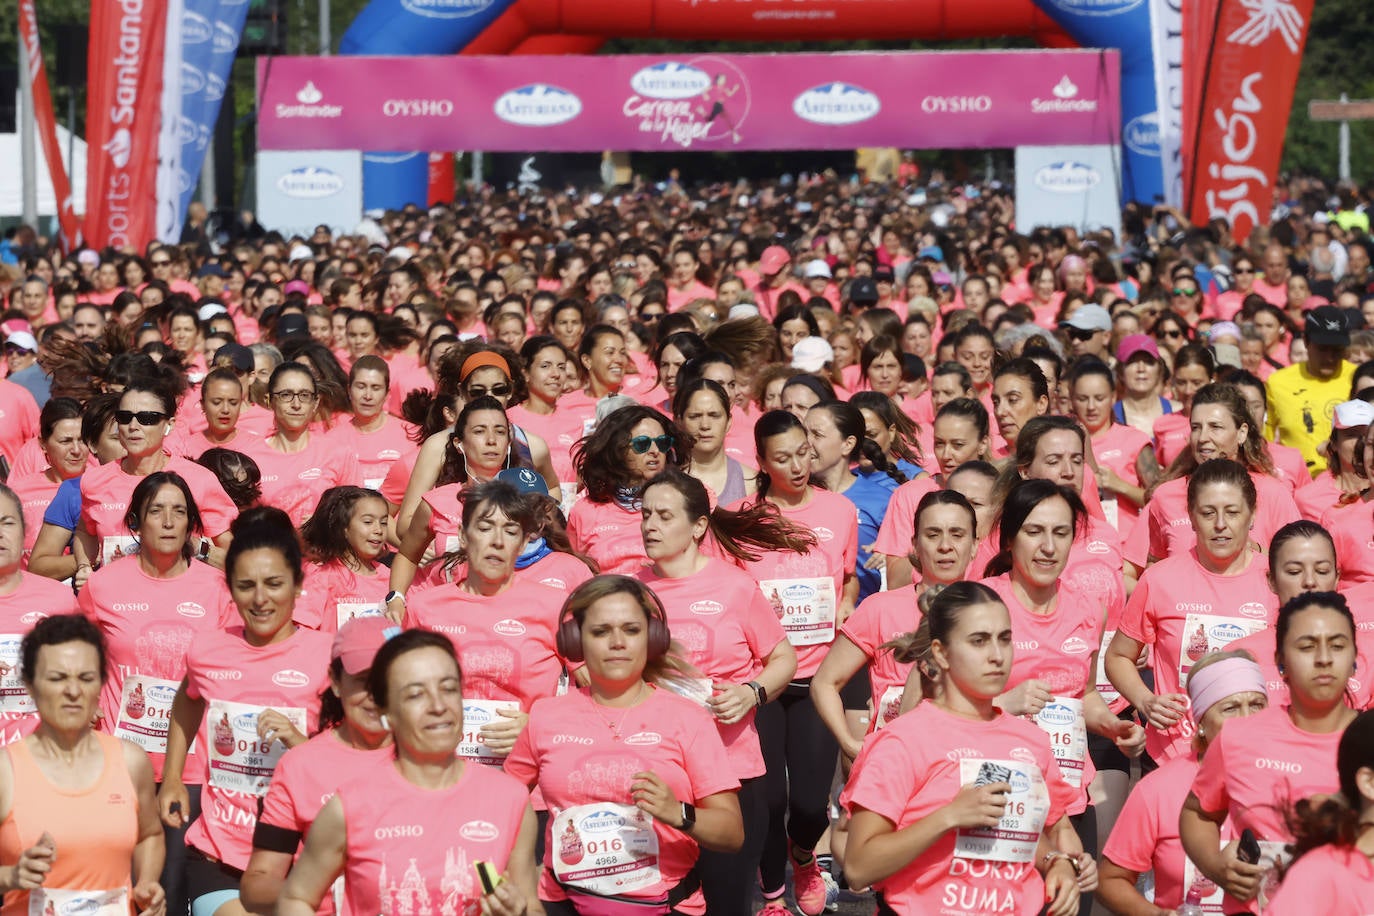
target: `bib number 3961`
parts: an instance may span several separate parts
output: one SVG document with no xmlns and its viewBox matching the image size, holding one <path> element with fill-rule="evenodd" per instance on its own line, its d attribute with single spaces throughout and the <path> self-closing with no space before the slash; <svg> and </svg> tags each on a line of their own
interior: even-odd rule
<svg viewBox="0 0 1374 916">
<path fill-rule="evenodd" d="M 268 741 L 258 735 L 257 719 L 268 707 L 212 699 L 208 705 L 210 749 L 209 754 L 209 774 L 211 782 L 218 788 L 255 795 L 265 795 L 277 763 L 287 749 L 280 739 Z M 307 732 L 306 711 L 300 707 L 272 707 L 303 734 Z"/>
</svg>

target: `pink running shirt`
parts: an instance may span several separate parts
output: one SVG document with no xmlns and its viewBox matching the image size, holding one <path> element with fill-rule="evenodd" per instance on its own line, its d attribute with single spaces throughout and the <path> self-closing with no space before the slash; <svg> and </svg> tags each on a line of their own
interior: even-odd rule
<svg viewBox="0 0 1374 916">
<path fill-rule="evenodd" d="M 186 673 L 186 658 L 192 641 L 202 634 L 213 633 L 240 622 L 228 592 L 223 573 L 192 559 L 186 572 L 176 578 L 158 579 L 146 574 L 137 557 L 125 557 L 94 572 L 77 597 L 80 610 L 99 626 L 107 641 L 107 677 L 100 694 L 101 730 L 137 744 L 149 753 L 156 779 L 161 781 L 172 700 Z M 204 764 L 199 752 L 188 756 L 183 782 L 189 785 L 204 782 Z"/>
<path fill-rule="evenodd" d="M 713 558 L 701 571 L 689 576 L 673 579 L 661 578 L 646 568 L 637 576 L 659 596 L 665 607 L 672 639 L 684 648 L 687 659 L 716 686 L 745 684 L 763 671 L 763 660 L 786 638 L 780 623 L 749 574 Z M 751 710 L 741 721 L 727 726 L 715 720 L 736 775 L 741 780 L 763 775 L 765 768 L 755 724 L 755 710 Z"/>
<path fill-rule="evenodd" d="M 950 802 L 962 787 L 975 782 L 982 774 L 991 781 L 1006 779 L 1014 787 L 1009 803 L 1026 812 L 1014 826 L 1006 816 L 997 831 L 947 831 L 906 866 L 876 884 L 888 906 L 903 916 L 938 913 L 942 916 L 981 916 L 992 912 L 1033 916 L 1045 905 L 1044 882 L 1036 868 L 1035 846 L 1044 828 L 1058 822 L 1081 793 L 1063 781 L 1046 736 L 1034 724 L 1002 714 L 987 722 L 954 715 L 932 702 L 923 702 L 866 741 L 839 801 L 851 814 L 859 807 L 879 815 L 901 829 L 926 818 Z"/>
<path fill-rule="evenodd" d="M 246 643 L 241 625 L 226 630 L 203 633 L 194 638 L 187 656 L 186 696 L 204 702 L 206 707 L 195 741 L 210 762 L 202 799 L 203 814 L 191 826 L 186 837 L 187 844 L 235 868 L 244 870 L 250 857 L 260 795 L 220 786 L 233 775 L 228 768 L 216 770 L 214 754 L 234 754 L 236 742 L 252 742 L 256 733 L 251 721 L 238 722 L 239 716 L 270 708 L 287 715 L 298 714 L 304 718 L 307 736 L 318 728 L 319 695 L 329 684 L 328 670 L 332 645 L 332 636 L 300 627 L 287 639 L 259 648 Z M 278 757 L 285 750 L 280 741 L 272 741 L 269 755 Z M 246 767 L 258 755 L 246 755 L 234 765 Z"/>
<path fill-rule="evenodd" d="M 568 849 L 550 834 L 560 812 L 578 806 L 605 803 L 632 806 L 630 790 L 635 772 L 651 771 L 660 777 L 679 799 L 695 803 L 708 796 L 738 790 L 739 784 L 718 734 L 705 710 L 691 701 L 664 690 L 653 689 L 644 701 L 626 709 L 610 709 L 594 703 L 587 688 L 538 701 L 506 764 L 506 771 L 525 785 L 538 785 L 551 813 L 539 898 L 559 902 L 566 896 L 553 877 L 553 858 Z M 682 880 L 698 858 L 699 846 L 688 836 L 654 819 L 651 826 L 658 845 L 658 880 L 636 892 L 635 897 L 659 898 Z M 706 910 L 700 889 L 676 907 L 685 915 L 702 916 Z"/>
<path fill-rule="evenodd" d="M 1235 576 L 1216 575 L 1203 568 L 1191 550 L 1154 564 L 1145 571 L 1128 601 L 1118 631 L 1152 649 L 1151 658 L 1157 695 L 1183 693 L 1184 676 L 1199 658 L 1277 621 L 1277 600 L 1267 583 L 1267 561 L 1263 555 L 1253 554 L 1247 568 Z M 1165 732 L 1146 724 L 1146 749 L 1158 763 L 1188 752 L 1195 725 L 1189 716 Z"/>
<path fill-rule="evenodd" d="M 811 677 L 819 667 L 839 625 L 838 606 L 843 597 L 844 579 L 857 567 L 858 517 L 855 505 L 842 495 L 812 487 L 810 500 L 800 507 L 780 509 L 784 517 L 816 535 L 819 544 L 808 552 L 774 551 L 763 554 L 758 561 L 745 564 L 745 570 L 757 581 L 796 649 L 798 660 L 797 681 Z M 792 603 L 786 593 L 792 587 L 808 580 L 829 580 L 833 588 L 836 616 L 831 627 L 801 618 L 804 628 L 794 627 L 793 609 L 816 608 L 811 602 Z M 749 504 L 758 497 L 750 497 L 728 508 L 736 509 Z"/>
<path fill-rule="evenodd" d="M 1286 707 L 1272 706 L 1246 719 L 1241 728 L 1227 727 L 1209 748 L 1191 788 L 1204 812 L 1229 812 L 1236 834 L 1250 827 L 1262 843 L 1281 844 L 1293 841 L 1285 820 L 1285 810 L 1303 798 L 1338 792 L 1340 787 L 1335 761 L 1342 731 L 1319 735 L 1302 731 L 1293 724 Z M 1259 912 L 1257 901 L 1243 902 L 1227 897 L 1226 912 Z"/>
<path fill-rule="evenodd" d="M 434 792 L 412 784 L 397 772 L 389 752 L 378 756 L 339 788 L 346 826 L 345 883 L 345 911 L 351 914 L 479 914 L 482 889 L 474 863 L 488 861 L 500 872 L 505 872 L 530 798 L 525 788 L 507 775 L 489 767 L 466 765 L 455 785 Z"/>
</svg>

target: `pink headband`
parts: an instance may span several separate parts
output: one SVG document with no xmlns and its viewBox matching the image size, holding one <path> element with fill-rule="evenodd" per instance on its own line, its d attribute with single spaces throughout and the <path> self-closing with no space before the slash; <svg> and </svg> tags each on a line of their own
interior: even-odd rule
<svg viewBox="0 0 1374 916">
<path fill-rule="evenodd" d="M 1199 722 L 1212 706 L 1229 696 L 1241 693 L 1254 692 L 1267 695 L 1264 678 L 1257 663 L 1242 657 L 1228 657 L 1189 675 L 1188 686 L 1194 722 Z"/>
</svg>

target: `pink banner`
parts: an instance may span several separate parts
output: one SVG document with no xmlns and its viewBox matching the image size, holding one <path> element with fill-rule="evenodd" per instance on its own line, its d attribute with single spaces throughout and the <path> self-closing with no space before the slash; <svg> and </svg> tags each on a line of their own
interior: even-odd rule
<svg viewBox="0 0 1374 916">
<path fill-rule="evenodd" d="M 259 59 L 259 147 L 268 150 L 366 149 L 370 150 L 601 151 L 848 149 L 864 146 L 899 146 L 909 148 L 1005 148 L 1023 145 L 1116 143 L 1119 136 L 1119 63 L 1116 51 L 1044 51 L 663 56 L 332 58 L 281 57 Z"/>
</svg>

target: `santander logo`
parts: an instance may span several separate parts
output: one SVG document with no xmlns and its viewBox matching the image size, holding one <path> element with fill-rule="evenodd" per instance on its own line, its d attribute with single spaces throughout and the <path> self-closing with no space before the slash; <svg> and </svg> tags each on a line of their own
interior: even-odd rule
<svg viewBox="0 0 1374 916">
<path fill-rule="evenodd" d="M 303 672 L 293 669 L 285 669 L 275 673 L 272 678 L 273 682 L 279 686 L 291 688 L 306 687 L 310 682 L 310 678 Z"/>
</svg>

